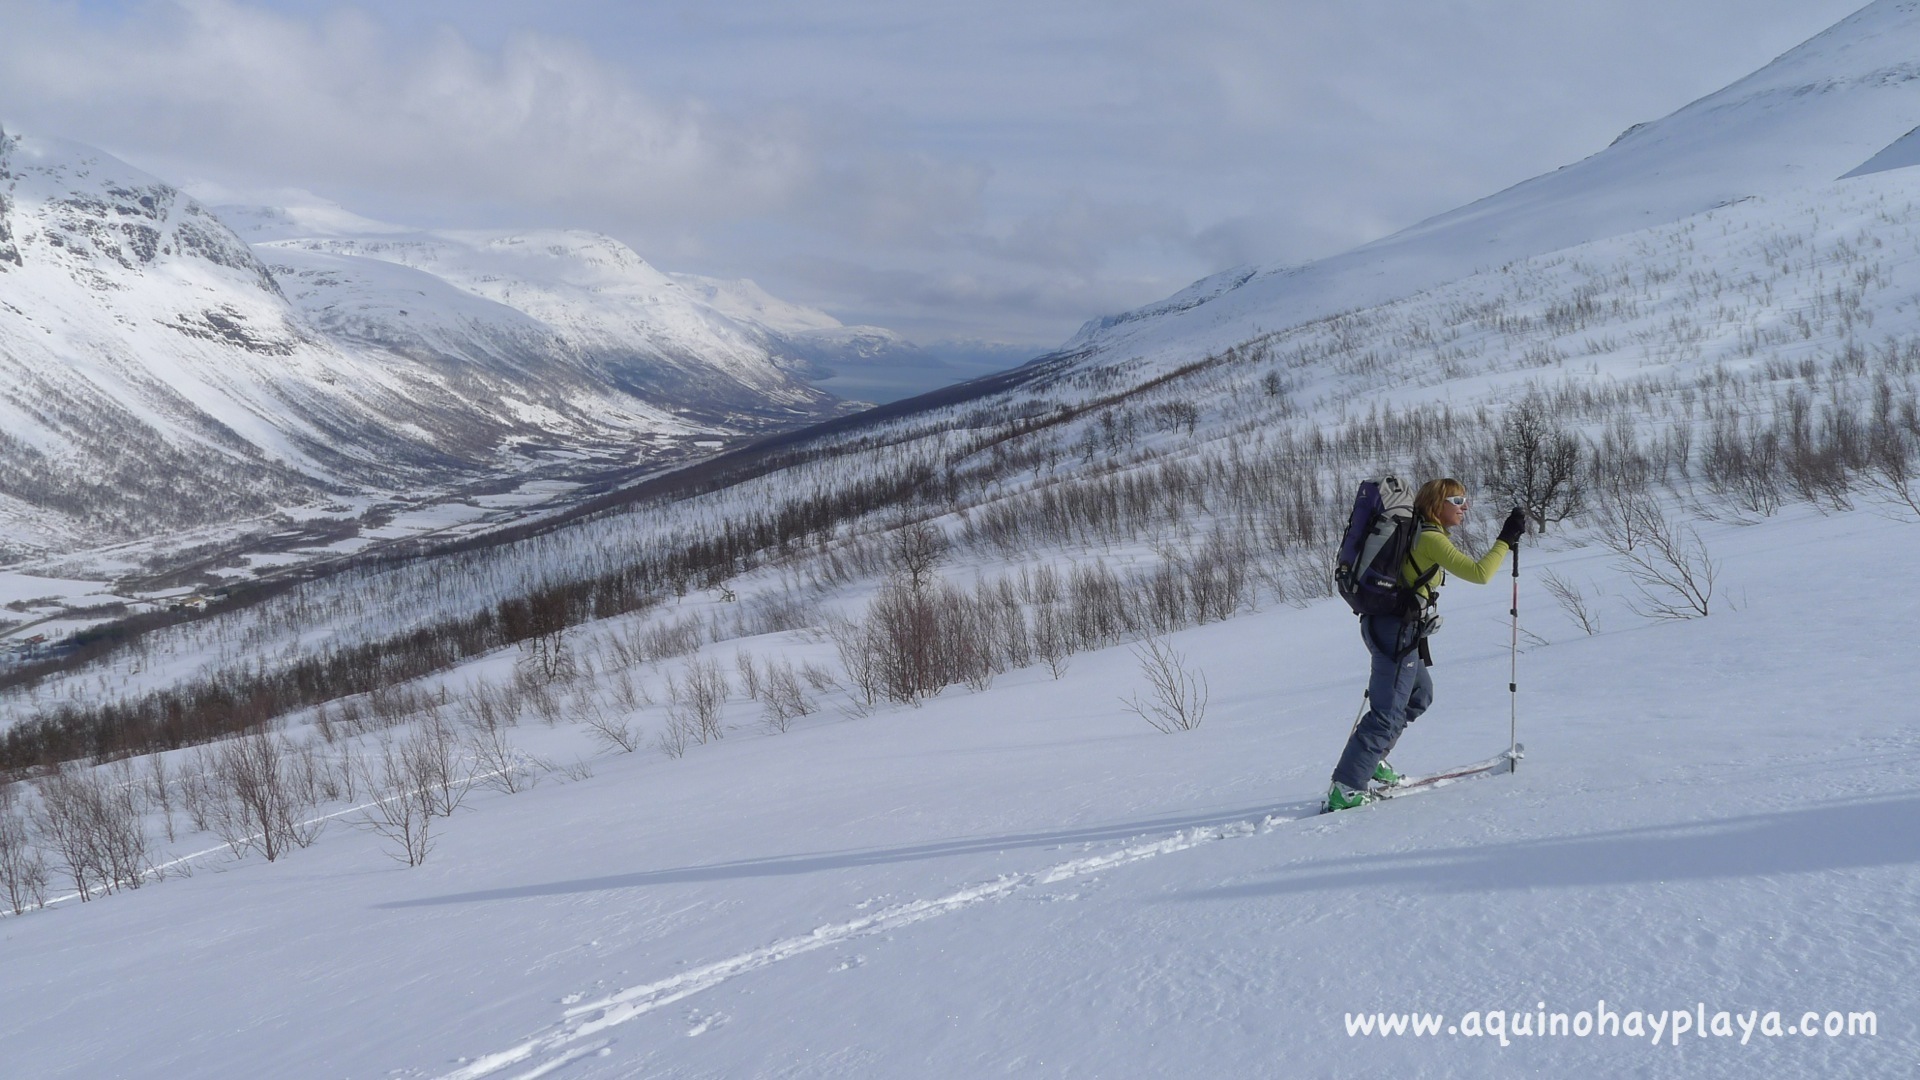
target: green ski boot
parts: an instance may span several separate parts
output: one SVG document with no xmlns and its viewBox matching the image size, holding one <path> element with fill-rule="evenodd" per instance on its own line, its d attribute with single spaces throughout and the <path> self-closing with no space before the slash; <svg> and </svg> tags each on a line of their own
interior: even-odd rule
<svg viewBox="0 0 1920 1080">
<path fill-rule="evenodd" d="M 1372 780 L 1386 787 L 1394 787 L 1402 783 L 1404 777 L 1394 769 L 1384 759 L 1376 765 L 1371 777 Z"/>
<path fill-rule="evenodd" d="M 1366 791 L 1353 789 L 1334 781 L 1330 787 L 1323 805 L 1321 812 L 1326 813 L 1358 807 L 1373 801 L 1374 797 Z"/>
</svg>

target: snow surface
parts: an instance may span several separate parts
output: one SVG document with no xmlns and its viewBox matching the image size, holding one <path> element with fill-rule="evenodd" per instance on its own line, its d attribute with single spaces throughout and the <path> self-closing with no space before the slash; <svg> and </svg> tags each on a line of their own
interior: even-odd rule
<svg viewBox="0 0 1920 1080">
<path fill-rule="evenodd" d="M 1205 279 L 1175 297 L 1132 312 L 1091 321 L 1065 348 L 1118 357 L 1142 356 L 1171 368 L 1267 331 L 1390 301 L 1446 281 L 1515 260 L 1677 221 L 1739 200 L 1794 191 L 1847 175 L 1911 131 L 1920 112 L 1920 70 L 1912 44 L 1920 32 L 1920 7 L 1909 0 L 1877 0 L 1754 73 L 1657 121 L 1636 126 L 1599 153 L 1348 252 L 1307 265 L 1244 267 Z"/>
<path fill-rule="evenodd" d="M 56 578 L 13 572 L 0 572 L 0 605 L 23 603 L 52 598 L 67 602 L 104 595 L 99 582 Z"/>
<path fill-rule="evenodd" d="M 1577 579 L 1604 561 L 1595 549 L 1524 553 L 1522 609 L 1531 644 L 1520 658 L 1520 732 L 1529 754 L 1518 772 L 1329 818 L 1312 812 L 1357 700 L 1365 655 L 1338 605 L 1271 609 L 1173 637 L 1213 686 L 1206 723 L 1182 735 L 1155 734 L 1115 700 L 1141 681 L 1126 648 L 1079 656 L 1059 682 L 1032 668 L 991 687 L 856 719 L 824 713 L 781 735 L 760 735 L 741 714 L 730 737 L 673 762 L 651 754 L 598 757 L 590 780 L 473 797 L 426 864 L 410 871 L 383 857 L 373 836 L 338 829 L 276 864 L 206 856 L 193 876 L 0 922 L 0 1038 L 11 1075 L 50 1077 L 564 1076 L 1399 1075 L 1890 1076 L 1920 1065 L 1920 989 L 1904 978 L 1897 943 L 1920 915 L 1920 722 L 1899 707 L 1920 616 L 1895 590 L 1857 590 L 1853 569 L 1910 540 L 1916 525 L 1864 512 L 1707 530 L 1737 606 L 1691 622 L 1648 623 L 1609 603 L 1600 635 L 1581 636 L 1533 584 L 1545 567 Z M 1618 1011 L 1875 1012 L 1875 1037 L 1645 1038 L 1348 1037 L 1347 1012 L 1590 1011 L 1601 998 Z M 1414 773 L 1483 757 L 1508 741 L 1506 577 L 1488 587 L 1450 586 L 1434 710 L 1411 729 L 1395 762 Z"/>
<path fill-rule="evenodd" d="M 700 275 L 673 273 L 668 277 L 717 311 L 738 321 L 754 323 L 781 333 L 842 329 L 844 324 L 826 312 L 773 297 L 751 279 L 725 280 Z"/>
</svg>

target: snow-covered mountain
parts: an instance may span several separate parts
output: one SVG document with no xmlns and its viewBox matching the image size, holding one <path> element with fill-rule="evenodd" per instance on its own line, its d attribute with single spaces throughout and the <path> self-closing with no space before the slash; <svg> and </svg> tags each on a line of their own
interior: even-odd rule
<svg viewBox="0 0 1920 1080">
<path fill-rule="evenodd" d="M 620 243 L 587 232 L 422 233 L 323 208 L 228 213 L 246 237 L 172 186 L 101 152 L 57 139 L 0 134 L 0 558 L 249 516 L 340 489 L 426 484 L 511 467 L 510 450 L 522 442 L 629 444 L 641 435 L 740 431 L 805 422 L 842 408 L 778 362 L 761 327 L 732 320 L 688 293 Z"/>
<path fill-rule="evenodd" d="M 701 301 L 617 240 L 576 229 L 511 232 L 403 231 L 387 226 L 374 233 L 287 235 L 298 218 L 273 217 L 256 211 L 241 215 L 247 235 L 296 305 L 315 325 L 339 341 L 430 356 L 464 356 L 522 374 L 567 372 L 579 380 L 605 383 L 636 396 L 702 410 L 718 421 L 726 410 L 745 412 L 817 409 L 823 398 L 782 371 L 754 324 L 738 322 Z"/>
<path fill-rule="evenodd" d="M 1915 125 L 1920 122 L 1920 5 L 1908 0 L 1878 0 L 1746 77 L 1655 122 L 1635 126 L 1596 154 L 1348 252 L 1309 264 L 1242 267 L 1209 277 L 1158 303 L 1089 322 L 1062 350 L 1103 363 L 1150 357 L 1173 366 L 1262 333 L 1385 302 L 1510 261 L 1672 222 L 1750 197 L 1776 194 L 1914 160 Z"/>
<path fill-rule="evenodd" d="M 396 343 L 427 352 L 487 354 L 498 341 L 525 340 L 531 321 L 562 340 L 534 351 L 578 357 L 615 356 L 611 370 L 598 373 L 622 383 L 629 374 L 617 360 L 645 342 L 652 355 L 643 372 L 643 396 L 701 383 L 715 402 L 741 393 L 778 396 L 784 383 L 795 379 L 849 398 L 882 400 L 1018 363 L 1026 354 L 980 349 L 985 365 L 926 348 L 884 327 L 846 324 L 820 309 L 775 297 L 754 281 L 658 271 L 617 240 L 582 231 L 504 232 L 428 231 L 371 220 L 325 202 L 304 200 L 292 207 L 219 206 L 213 211 L 255 245 L 289 295 L 314 323 L 337 337 L 385 348 Z M 740 386 L 712 383 L 715 366 Z M 418 294 L 454 291 L 431 304 Z"/>
<path fill-rule="evenodd" d="M 1861 588 L 1858 569 L 1904 553 L 1920 518 L 1920 182 L 1874 66 L 1920 36 L 1911 3 L 1877 4 L 1790 56 L 1824 60 L 1725 99 L 1729 127 L 1664 120 L 1607 151 L 1618 186 L 1543 178 L 1477 206 L 1293 275 L 1247 268 L 1087 334 L 1083 348 L 963 403 L 872 416 L 718 464 L 681 490 L 488 549 L 359 567 L 155 633 L 85 666 L 0 691 L 0 722 L 38 722 L 96 758 L 111 715 L 131 757 L 20 783 L 0 812 L 17 858 L 3 861 L 0 1044 L 22 1075 L 58 1077 L 956 1076 L 1899 1076 L 1920 1056 L 1920 965 L 1893 944 L 1920 919 L 1920 720 L 1900 706 L 1920 617 L 1901 590 Z M 1433 708 L 1393 751 L 1399 767 L 1435 777 L 1525 741 L 1521 767 L 1332 816 L 1316 813 L 1363 687 L 1366 651 L 1327 582 L 1353 474 L 1386 468 L 1466 478 L 1477 499 L 1460 545 L 1486 547 L 1506 422 L 1528 410 L 1579 445 L 1588 507 L 1524 542 L 1512 582 L 1448 585 Z M 168 725 L 219 715 L 223 701 L 252 734 L 152 756 Z M 300 249 L 395 270 L 366 288 L 368 308 L 445 277 L 393 261 Z M 1875 119 L 1857 124 L 1814 90 L 1757 104 L 1766 85 L 1831 85 Z M 237 806 L 264 781 L 284 809 L 260 827 Z M 1704 152 L 1681 135 L 1720 145 L 1724 169 L 1665 169 Z M 93 845 L 53 809 L 95 807 Z M 579 615 L 562 633 L 527 617 L 542 607 Z M 485 244 L 440 238 L 467 269 Z M 1196 709 L 1191 728 L 1154 730 L 1174 709 Z M 1794 184 L 1766 149 L 1817 172 Z"/>
</svg>

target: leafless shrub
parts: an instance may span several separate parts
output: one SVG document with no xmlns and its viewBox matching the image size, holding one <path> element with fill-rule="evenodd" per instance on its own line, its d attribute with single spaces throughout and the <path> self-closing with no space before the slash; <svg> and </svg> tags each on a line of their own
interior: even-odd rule
<svg viewBox="0 0 1920 1080">
<path fill-rule="evenodd" d="M 1102 560 L 1093 564 L 1074 566 L 1068 578 L 1067 628 L 1077 649 L 1091 649 L 1119 640 L 1125 635 L 1144 630 L 1137 606 L 1131 602 L 1131 590 Z"/>
<path fill-rule="evenodd" d="M 337 716 L 337 724 L 351 735 L 365 734 L 370 730 L 365 721 L 360 702 L 352 698 L 338 703 Z"/>
<path fill-rule="evenodd" d="M 314 842 L 324 827 L 324 819 L 306 819 L 312 803 L 303 799 L 293 747 L 285 737 L 262 730 L 224 742 L 216 749 L 212 777 L 214 805 L 213 830 L 238 855 L 253 849 L 272 863 L 292 846 L 304 848 Z"/>
<path fill-rule="evenodd" d="M 147 757 L 149 770 L 146 779 L 149 804 L 160 809 L 165 836 L 170 844 L 176 840 L 176 830 L 174 816 L 174 802 L 171 779 L 164 753 L 154 753 Z"/>
<path fill-rule="evenodd" d="M 1176 650 L 1164 638 L 1148 637 L 1132 650 L 1148 683 L 1150 696 L 1143 700 L 1138 692 L 1122 702 L 1127 708 L 1163 733 L 1192 730 L 1202 722 L 1209 695 L 1205 674 L 1187 669 L 1185 656 Z"/>
<path fill-rule="evenodd" d="M 695 659 L 688 662 L 679 681 L 669 677 L 669 695 L 672 703 L 667 707 L 671 727 L 676 713 L 695 739 L 702 744 L 725 737 L 719 714 L 730 694 L 731 689 L 718 661 L 710 659 Z"/>
<path fill-rule="evenodd" d="M 109 893 L 121 888 L 138 888 L 151 868 L 147 859 L 146 839 L 137 804 L 137 792 L 119 790 L 99 771 L 69 764 L 38 783 L 39 803 L 32 823 L 42 846 L 50 850 L 60 861 L 83 901 L 89 900 L 94 889 Z"/>
<path fill-rule="evenodd" d="M 1556 601 L 1567 616 L 1589 636 L 1598 632 L 1597 617 L 1581 588 L 1552 571 L 1547 571 L 1541 578 L 1548 592 Z"/>
<path fill-rule="evenodd" d="M 761 693 L 760 673 L 753 655 L 743 649 L 734 653 L 735 666 L 740 676 L 742 689 L 750 700 L 760 700 Z"/>
<path fill-rule="evenodd" d="M 870 647 L 866 626 L 857 621 L 845 618 L 835 618 L 828 623 L 828 632 L 836 648 L 843 669 L 852 685 L 855 705 L 869 709 L 877 703 L 884 683 L 882 658 L 878 651 Z"/>
<path fill-rule="evenodd" d="M 1280 578 L 1286 584 L 1286 592 L 1281 598 L 1284 602 L 1302 607 L 1313 600 L 1329 598 L 1333 592 L 1335 545 L 1322 545 L 1322 550 L 1311 550 L 1305 547 L 1296 548 L 1289 552 Z"/>
<path fill-rule="evenodd" d="M 106 803 L 99 829 L 109 875 L 113 881 L 126 888 L 138 888 L 154 870 L 148 859 L 147 839 L 144 824 L 147 808 L 147 791 L 131 759 L 120 759 L 107 767 Z"/>
<path fill-rule="evenodd" d="M 764 674 L 763 714 L 768 731 L 785 732 L 795 718 L 807 715 L 816 710 L 816 705 L 805 694 L 791 662 L 783 658 L 778 664 L 768 661 Z"/>
<path fill-rule="evenodd" d="M 521 656 L 518 662 L 519 670 L 535 682 L 543 686 L 558 682 L 570 681 L 581 672 L 572 642 L 572 632 L 563 620 L 543 623 L 540 630 L 521 642 Z"/>
<path fill-rule="evenodd" d="M 807 662 L 802 662 L 800 673 L 812 689 L 820 693 L 825 693 L 839 688 L 840 685 L 829 669 Z"/>
<path fill-rule="evenodd" d="M 677 707 L 670 707 L 667 711 L 665 725 L 656 738 L 656 747 L 670 759 L 680 759 L 695 739 L 698 726 L 688 713 Z"/>
<path fill-rule="evenodd" d="M 1675 619 L 1707 617 L 1719 570 L 1693 526 L 1676 523 L 1657 509 L 1642 509 L 1641 524 L 1645 531 L 1642 542 L 1630 547 L 1622 538 L 1603 532 L 1600 540 L 1617 555 L 1620 566 L 1639 593 L 1639 601 L 1629 604 L 1636 613 L 1649 618 Z"/>
<path fill-rule="evenodd" d="M 687 655 L 699 649 L 704 639 L 703 626 L 699 618 L 682 618 L 650 623 L 627 634 L 629 650 L 634 654 L 656 664 L 663 660 Z"/>
<path fill-rule="evenodd" d="M 1749 424 L 1736 408 L 1722 407 L 1714 416 L 1702 454 L 1701 472 L 1713 491 L 1727 496 L 1739 509 L 1765 517 L 1774 514 L 1784 502 L 1781 438 L 1777 429 L 1757 423 Z"/>
<path fill-rule="evenodd" d="M 1535 392 L 1510 407 L 1495 434 L 1488 488 L 1501 503 L 1521 506 L 1541 529 L 1580 512 L 1585 506 L 1585 490 L 1581 480 L 1581 445 L 1578 438 L 1555 422 L 1549 402 Z"/>
<path fill-rule="evenodd" d="M 451 699 L 455 714 L 466 726 L 491 731 L 517 726 L 522 696 L 512 688 L 503 687 L 483 679 L 467 684 L 463 692 Z"/>
<path fill-rule="evenodd" d="M 379 728 L 391 728 L 407 722 L 414 716 L 432 706 L 432 701 L 424 692 L 412 687 L 401 686 L 376 689 L 368 694 L 366 699 L 368 707 Z"/>
<path fill-rule="evenodd" d="M 629 716 L 625 714 L 610 715 L 595 705 L 583 710 L 582 717 L 594 739 L 605 748 L 628 754 L 638 749 L 643 740 L 641 734 L 635 730 Z"/>
<path fill-rule="evenodd" d="M 20 805 L 19 793 L 23 785 L 0 783 L 0 889 L 10 910 L 16 915 L 45 904 L 49 875 L 43 856 L 33 842 L 28 815 Z"/>
<path fill-rule="evenodd" d="M 215 756 L 210 748 L 202 747 L 194 751 L 179 776 L 178 783 L 182 804 L 195 830 L 199 832 L 211 832 L 217 815 L 218 799 L 214 789 L 213 777 Z"/>
<path fill-rule="evenodd" d="M 536 679 L 529 679 L 524 674 L 516 672 L 515 683 L 518 697 L 527 703 L 544 724 L 550 728 L 556 726 L 565 715 L 560 698 L 553 685 Z"/>
<path fill-rule="evenodd" d="M 373 802 L 362 810 L 355 823 L 373 832 L 387 842 L 390 856 L 410 867 L 421 865 L 432 851 L 431 822 L 434 814 L 414 782 L 414 768 L 403 743 L 383 738 L 364 776 L 366 786 L 375 796 Z"/>
<path fill-rule="evenodd" d="M 620 670 L 611 677 L 611 684 L 615 700 L 624 711 L 631 713 L 653 706 L 655 702 L 642 683 L 637 682 L 628 670 Z"/>
<path fill-rule="evenodd" d="M 457 810 L 475 781 L 473 770 L 463 761 L 459 752 L 460 742 L 454 730 L 436 712 L 419 723 L 411 736 L 399 745 L 410 783 L 419 791 L 423 808 L 430 814 L 449 817 Z"/>
<path fill-rule="evenodd" d="M 34 832 L 39 842 L 58 860 L 83 903 L 89 901 L 96 884 L 104 889 L 108 883 L 91 831 L 90 812 L 91 778 L 82 778 L 77 766 L 63 766 L 60 771 L 41 780 L 37 786 L 39 799 L 32 820 Z"/>
<path fill-rule="evenodd" d="M 402 739 L 383 738 L 370 764 L 362 764 L 363 780 L 375 800 L 363 810 L 355 823 L 376 833 L 389 844 L 388 855 L 410 867 L 423 863 L 433 847 L 431 818 L 450 815 L 461 805 L 476 779 L 472 768 L 464 767 L 458 751 L 460 740 L 436 710 Z M 495 732 L 505 727 L 496 723 Z"/>
<path fill-rule="evenodd" d="M 949 547 L 947 537 L 939 528 L 928 522 L 920 521 L 899 526 L 889 537 L 889 553 L 896 573 L 902 577 L 909 590 L 920 591 L 928 585 L 933 570 L 945 556 Z"/>
<path fill-rule="evenodd" d="M 969 594 L 947 583 L 927 582 L 917 589 L 896 579 L 883 587 L 870 604 L 864 620 L 836 630 L 836 640 L 849 671 L 871 700 L 876 694 L 901 703 L 915 703 L 958 682 L 978 691 L 984 689 L 1004 666 L 1005 645 L 991 600 Z"/>
<path fill-rule="evenodd" d="M 1920 454 L 1920 408 L 1909 386 L 1896 389 L 1883 375 L 1874 387 L 1867 451 L 1866 484 L 1909 512 L 1920 516 L 1920 479 L 1916 478 L 1915 460 Z"/>
<path fill-rule="evenodd" d="M 1774 422 L 1781 435 L 1783 468 L 1796 494 L 1806 501 L 1817 505 L 1824 502 L 1841 511 L 1851 507 L 1851 492 L 1857 476 L 1870 468 L 1869 435 L 1850 403 L 1839 399 L 1838 383 L 1830 385 L 1834 396 L 1816 417 L 1812 395 L 1796 387 L 1790 388 Z"/>
<path fill-rule="evenodd" d="M 1065 620 L 1062 616 L 1059 603 L 1040 603 L 1035 609 L 1032 639 L 1034 652 L 1047 666 L 1052 677 L 1057 680 L 1063 676 L 1074 651 Z"/>
<path fill-rule="evenodd" d="M 891 583 L 881 589 L 867 611 L 864 647 L 875 654 L 883 692 L 890 700 L 910 703 L 937 692 L 950 681 L 944 678 L 939 614 L 927 588 Z"/>
<path fill-rule="evenodd" d="M 290 769 L 290 780 L 294 787 L 296 801 L 304 807 L 317 806 L 325 796 L 325 791 L 330 785 L 330 767 L 320 756 L 318 746 L 311 740 L 288 740 L 287 747 Z"/>
<path fill-rule="evenodd" d="M 983 583 L 981 587 L 980 604 L 986 614 L 986 618 L 994 627 L 994 637 L 1008 667 L 1019 669 L 1034 663 L 1033 644 L 1024 609 L 1012 581 L 1003 577 L 990 588 Z"/>
<path fill-rule="evenodd" d="M 358 782 L 357 771 L 354 766 L 357 755 L 352 743 L 342 743 L 337 753 L 323 763 L 319 781 L 321 794 L 328 801 L 357 800 Z"/>
<path fill-rule="evenodd" d="M 535 778 L 524 755 L 514 746 L 508 736 L 509 727 L 496 710 L 472 708 L 467 713 L 463 745 L 475 767 L 475 778 L 478 783 L 510 795 L 534 786 Z"/>
</svg>

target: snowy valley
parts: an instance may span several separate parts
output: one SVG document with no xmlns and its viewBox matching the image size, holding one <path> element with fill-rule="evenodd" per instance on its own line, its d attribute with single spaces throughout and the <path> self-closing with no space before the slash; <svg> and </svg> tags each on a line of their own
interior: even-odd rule
<svg viewBox="0 0 1920 1080">
<path fill-rule="evenodd" d="M 1920 918 L 1920 719 L 1900 702 L 1920 618 L 1900 591 L 1864 581 L 1920 537 L 1920 183 L 1904 148 L 1920 116 L 1920 4 L 1880 0 L 1761 70 L 1573 165 L 1328 261 L 1226 272 L 1150 308 L 1095 321 L 1054 354 L 946 396 L 833 419 L 757 333 L 861 337 L 755 291 L 663 275 L 594 237 L 382 232 L 365 222 L 228 214 L 252 242 L 192 271 L 251 304 L 208 332 L 314 380 L 373 355 L 460 356 L 528 404 L 484 423 L 566 433 L 610 402 L 724 378 L 742 394 L 722 424 L 659 413 L 661 435 L 744 435 L 752 409 L 822 410 L 823 423 L 653 475 L 573 518 L 432 554 L 357 563 L 207 613 L 0 670 L 0 962 L 0 1054 L 19 1075 L 522 1077 L 1392 1075 L 1894 1076 L 1920 1064 L 1920 1005 L 1901 943 Z M 1447 587 L 1433 707 L 1393 757 L 1422 775 L 1526 743 L 1518 769 L 1331 816 L 1316 811 L 1363 686 L 1364 652 L 1328 577 L 1355 481 L 1378 472 L 1462 478 L 1475 500 L 1459 542 L 1478 553 L 1514 500 L 1547 524 L 1522 544 L 1518 580 Z M 274 379 L 226 364 L 228 412 L 141 409 L 197 462 L 245 459 Z M 316 434 L 341 399 L 313 388 L 273 436 L 282 485 L 346 478 L 352 453 Z M 738 364 L 628 374 L 609 355 L 661 324 Z M 561 334 L 571 367 L 523 365 L 541 334 Z M 383 371 L 373 366 L 350 392 L 371 412 Z M 1560 450 L 1577 465 L 1550 490 L 1540 468 Z M 413 445 L 454 452 L 396 412 Z M 169 203 L 174 238 L 203 212 Z"/>
<path fill-rule="evenodd" d="M 614 239 L 583 231 L 436 232 L 370 220 L 314 199 L 283 207 L 204 206 L 168 184 L 91 148 L 40 137 L 0 134 L 0 362 L 6 365 L 0 414 L 0 589 L 37 636 L 55 640 L 101 622 L 101 612 L 136 612 L 294 572 L 316 572 L 369 551 L 471 538 L 563 512 L 594 496 L 764 435 L 858 409 L 813 383 L 897 396 L 984 372 L 948 363 L 879 327 L 846 327 L 823 312 L 775 299 L 753 284 L 664 274 Z"/>
</svg>

